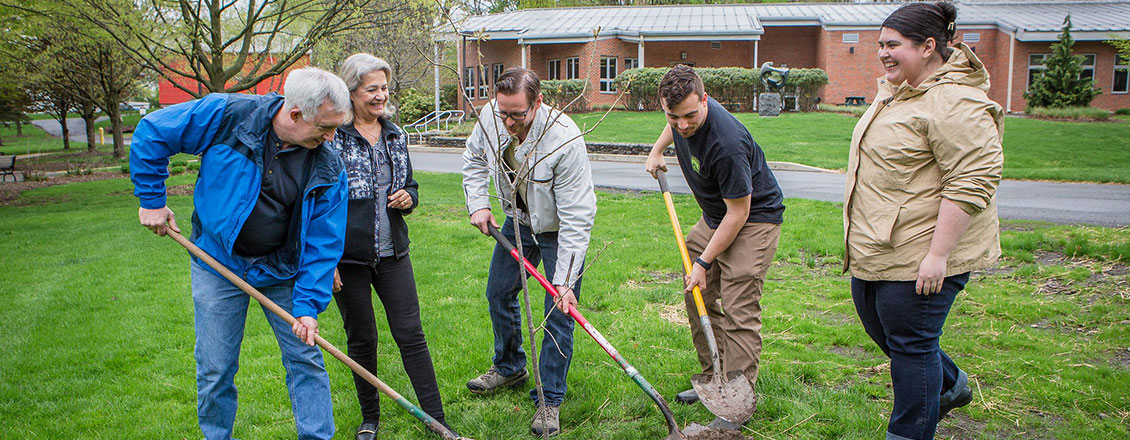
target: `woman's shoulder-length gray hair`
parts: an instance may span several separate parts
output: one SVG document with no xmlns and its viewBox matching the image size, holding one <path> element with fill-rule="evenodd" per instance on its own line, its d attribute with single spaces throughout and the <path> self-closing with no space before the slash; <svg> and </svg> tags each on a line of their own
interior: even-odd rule
<svg viewBox="0 0 1130 440">
<path fill-rule="evenodd" d="M 386 75 L 386 80 L 391 82 L 391 68 L 388 62 L 382 59 L 367 53 L 357 53 L 348 57 L 343 63 L 339 70 L 339 75 L 344 81 L 349 91 L 352 92 L 358 88 L 363 78 L 371 72 L 379 70 L 384 71 Z"/>
</svg>

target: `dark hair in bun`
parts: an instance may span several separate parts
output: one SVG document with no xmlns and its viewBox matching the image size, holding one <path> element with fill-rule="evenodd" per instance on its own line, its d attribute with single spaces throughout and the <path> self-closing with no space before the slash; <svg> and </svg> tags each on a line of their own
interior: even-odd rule
<svg viewBox="0 0 1130 440">
<path fill-rule="evenodd" d="M 923 44 L 928 38 L 934 38 L 937 47 L 936 52 L 942 56 L 943 60 L 948 58 L 952 51 L 948 46 L 949 42 L 953 41 L 956 31 L 955 23 L 957 14 L 956 8 L 951 2 L 938 2 L 934 3 L 912 3 L 902 6 L 887 17 L 882 24 L 882 27 L 892 28 L 918 45 Z"/>
</svg>

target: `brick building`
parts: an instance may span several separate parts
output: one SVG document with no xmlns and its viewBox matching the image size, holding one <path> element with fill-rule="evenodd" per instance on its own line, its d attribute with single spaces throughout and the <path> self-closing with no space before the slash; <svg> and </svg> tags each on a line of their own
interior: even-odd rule
<svg viewBox="0 0 1130 440">
<path fill-rule="evenodd" d="M 282 73 L 267 78 L 242 93 L 257 94 L 266 94 L 272 92 L 282 93 L 286 77 L 290 71 L 307 66 L 310 62 L 310 55 L 305 55 Z M 158 79 L 158 99 L 161 106 L 171 105 L 189 101 L 195 99 L 187 92 L 174 84 L 163 75 Z M 186 88 L 200 92 L 207 90 L 204 86 L 194 79 L 185 77 L 174 76 L 178 84 Z M 267 55 L 267 59 L 263 63 L 259 71 L 264 71 L 276 62 L 276 55 Z M 245 73 L 250 71 L 257 61 L 253 58 L 246 63 Z M 228 86 L 234 85 L 235 81 L 228 81 Z"/>
<path fill-rule="evenodd" d="M 680 63 L 701 67 L 755 67 L 766 61 L 793 68 L 821 68 L 827 72 L 831 81 L 819 94 L 824 103 L 843 103 L 848 96 L 863 96 L 869 101 L 877 93 L 875 79 L 883 74 L 876 52 L 880 23 L 901 3 L 835 3 L 803 4 L 774 4 L 603 7 L 532 9 L 470 17 L 460 25 L 458 54 L 462 89 L 472 100 L 459 99 L 461 108 L 486 104 L 495 78 L 507 67 L 524 66 L 534 70 L 543 79 L 581 79 L 591 82 L 586 96 L 593 105 L 611 105 L 617 97 L 611 81 L 624 70 L 635 67 L 664 67 Z M 1064 17 L 1070 13 L 1073 21 L 1074 53 L 1085 56 L 1085 73 L 1102 92 L 1091 105 L 1107 109 L 1130 108 L 1130 62 L 1105 41 L 1114 38 L 1130 38 L 1130 1 L 1056 0 L 959 0 L 956 39 L 970 45 L 989 69 L 993 85 L 989 96 L 1011 111 L 1023 111 L 1026 104 L 1023 94 L 1061 30 Z"/>
</svg>

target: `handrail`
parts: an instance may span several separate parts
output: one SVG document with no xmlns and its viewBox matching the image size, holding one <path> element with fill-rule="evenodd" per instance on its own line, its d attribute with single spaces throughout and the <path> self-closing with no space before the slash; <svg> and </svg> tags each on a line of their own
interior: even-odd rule
<svg viewBox="0 0 1130 440">
<path fill-rule="evenodd" d="M 401 127 L 406 136 L 409 143 L 411 143 L 411 138 L 412 134 L 418 135 L 428 130 L 428 127 L 434 123 L 436 131 L 441 129 L 441 122 L 444 129 L 449 129 L 452 119 L 457 123 L 462 123 L 466 113 L 462 110 L 444 110 L 437 112 L 434 111 L 422 117 L 411 123 Z"/>
</svg>

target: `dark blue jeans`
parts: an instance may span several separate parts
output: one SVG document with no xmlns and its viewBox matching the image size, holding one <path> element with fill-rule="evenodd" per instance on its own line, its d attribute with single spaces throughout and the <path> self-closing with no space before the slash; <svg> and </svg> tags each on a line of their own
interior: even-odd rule
<svg viewBox="0 0 1130 440">
<path fill-rule="evenodd" d="M 933 439 L 938 421 L 939 402 L 945 389 L 947 400 L 965 387 L 965 375 L 939 346 L 939 340 L 945 320 L 956 296 L 964 287 L 970 276 L 965 273 L 945 278 L 941 293 L 922 295 L 915 294 L 915 281 L 867 281 L 852 277 L 851 283 L 852 296 L 858 314 L 867 333 L 891 360 L 891 373 L 894 401 L 887 432 L 887 439 Z"/>
<path fill-rule="evenodd" d="M 494 336 L 494 351 L 493 364 L 501 375 L 510 376 L 522 370 L 526 364 L 526 356 L 522 347 L 523 341 L 520 306 L 518 296 L 521 291 L 519 265 L 508 252 L 497 244 L 493 253 L 488 277 L 486 293 Z M 567 389 L 566 378 L 572 355 L 574 320 L 554 307 L 554 298 L 535 282 L 529 285 L 530 296 L 536 299 L 536 292 L 544 291 L 544 310 L 547 317 L 538 361 L 547 406 L 557 406 L 562 403 Z M 522 238 L 522 248 L 525 258 L 536 266 L 541 260 L 544 264 L 546 279 L 553 280 L 557 256 L 558 232 L 536 233 L 536 240 L 529 227 L 522 225 L 520 230 Z M 507 239 L 514 243 L 513 219 L 508 217 L 500 230 Z M 573 287 L 574 294 L 579 302 L 581 295 L 581 282 L 579 278 Z M 537 393 L 535 388 L 530 393 L 536 404 Z M 535 318 L 535 325 L 541 322 Z"/>
</svg>

